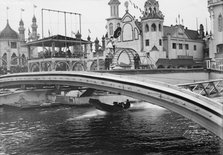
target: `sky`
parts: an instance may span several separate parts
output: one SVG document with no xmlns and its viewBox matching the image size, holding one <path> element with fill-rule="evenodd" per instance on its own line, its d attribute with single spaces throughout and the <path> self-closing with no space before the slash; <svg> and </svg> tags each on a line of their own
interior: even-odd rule
<svg viewBox="0 0 223 155">
<path fill-rule="evenodd" d="M 110 17 L 110 8 L 108 4 L 109 0 L 0 0 L 0 32 L 6 25 L 7 17 L 8 17 L 10 26 L 16 31 L 18 31 L 19 22 L 22 17 L 25 25 L 26 31 L 25 33 L 27 38 L 28 30 L 29 28 L 31 31 L 32 18 L 35 13 L 37 20 L 38 28 L 38 32 L 42 37 L 42 18 L 41 13 L 42 8 L 47 9 L 57 10 L 77 13 L 81 13 L 81 23 L 78 15 L 67 14 L 66 19 L 67 35 L 72 36 L 80 30 L 80 22 L 81 24 L 82 39 L 86 39 L 88 34 L 94 41 L 96 37 L 100 40 L 102 36 L 106 34 L 106 19 Z M 207 0 L 159 0 L 160 12 L 161 10 L 165 17 L 164 20 L 164 25 L 168 26 L 176 24 L 176 20 L 180 14 L 180 18 L 181 24 L 183 18 L 183 23 L 185 27 L 188 27 L 188 29 L 197 30 L 197 25 L 203 24 L 206 30 L 206 26 L 210 32 L 210 22 L 208 10 L 207 5 Z M 59 33 L 65 35 L 64 13 L 60 14 L 61 13 L 55 12 L 43 11 L 43 17 L 44 37 L 48 37 L 50 32 L 51 35 Z M 123 17 L 126 9 L 124 5 L 125 1 L 129 1 L 129 13 L 137 19 L 142 16 L 139 10 L 132 5 L 133 3 L 144 11 L 144 4 L 146 0 L 119 0 L 121 4 L 119 7 L 120 13 L 120 17 Z M 21 11 L 22 8 L 25 11 Z"/>
</svg>

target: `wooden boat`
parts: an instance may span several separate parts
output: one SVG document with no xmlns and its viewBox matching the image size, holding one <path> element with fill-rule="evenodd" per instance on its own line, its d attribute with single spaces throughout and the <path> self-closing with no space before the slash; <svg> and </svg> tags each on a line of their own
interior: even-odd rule
<svg viewBox="0 0 223 155">
<path fill-rule="evenodd" d="M 107 103 L 102 103 L 100 100 L 91 98 L 89 99 L 89 103 L 93 105 L 97 109 L 108 112 L 114 112 L 123 111 L 129 108 L 130 108 L 130 103 L 127 99 L 127 102 L 126 103 L 122 102 L 118 103 L 119 102 L 113 102 L 113 105 L 105 104 Z"/>
</svg>

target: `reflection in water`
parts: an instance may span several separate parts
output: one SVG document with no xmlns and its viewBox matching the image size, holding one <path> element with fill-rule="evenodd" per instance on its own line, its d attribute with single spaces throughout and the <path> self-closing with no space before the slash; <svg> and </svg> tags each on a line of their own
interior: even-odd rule
<svg viewBox="0 0 223 155">
<path fill-rule="evenodd" d="M 46 155 L 51 154 L 138 154 L 196 154 L 200 155 L 207 154 L 221 154 L 223 149 L 222 143 L 219 139 L 209 132 L 195 123 L 177 114 L 156 106 L 145 103 L 136 103 L 128 111 L 115 113 L 111 114 L 100 111 L 92 107 L 57 108 L 24 110 L 5 110 L 1 109 L 0 116 L 0 154 L 42 154 Z"/>
</svg>

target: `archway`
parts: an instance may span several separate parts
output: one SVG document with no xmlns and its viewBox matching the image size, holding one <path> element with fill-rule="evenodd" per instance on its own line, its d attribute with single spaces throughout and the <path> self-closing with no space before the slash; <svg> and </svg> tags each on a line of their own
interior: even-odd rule
<svg viewBox="0 0 223 155">
<path fill-rule="evenodd" d="M 31 65 L 30 70 L 32 72 L 39 72 L 40 71 L 39 67 L 39 63 L 35 63 Z"/>
<path fill-rule="evenodd" d="M 84 71 L 85 69 L 84 64 L 81 62 L 77 62 L 73 64 L 72 70 L 75 71 Z"/>
<path fill-rule="evenodd" d="M 58 71 L 69 71 L 69 66 L 68 62 L 58 61 L 60 62 L 56 62 L 55 65 L 55 70 Z"/>
</svg>

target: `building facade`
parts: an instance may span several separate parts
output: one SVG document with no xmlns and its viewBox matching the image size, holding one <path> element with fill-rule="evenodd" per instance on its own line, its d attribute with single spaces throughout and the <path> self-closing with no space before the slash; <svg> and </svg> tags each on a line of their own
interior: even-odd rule
<svg viewBox="0 0 223 155">
<path fill-rule="evenodd" d="M 208 0 L 208 7 L 210 15 L 211 25 L 211 31 L 209 43 L 209 56 L 211 59 L 212 63 L 212 67 L 223 70 L 223 0 Z"/>
<path fill-rule="evenodd" d="M 1 74 L 5 74 L 10 71 L 11 72 L 26 71 L 27 59 L 28 54 L 27 52 L 27 48 L 21 46 L 25 43 L 25 31 L 24 24 L 22 20 L 20 20 L 19 25 L 19 33 L 18 33 L 11 28 L 8 19 L 5 27 L 0 33 L 0 60 Z"/>
<path fill-rule="evenodd" d="M 115 51 L 113 54 L 113 62 L 117 65 L 124 63 L 133 66 L 134 61 L 133 60 L 134 55 L 137 54 L 140 56 L 141 64 L 146 66 L 146 64 L 152 68 L 157 65 L 158 60 L 163 59 L 168 59 L 166 60 L 175 59 L 193 59 L 189 62 L 202 61 L 203 59 L 203 40 L 204 34 L 201 27 L 200 32 L 194 30 L 190 30 L 182 25 L 178 24 L 174 26 L 164 26 L 164 17 L 163 13 L 159 9 L 159 2 L 155 0 L 147 0 L 144 6 L 144 10 L 140 19 L 136 19 L 134 16 L 129 13 L 128 6 L 128 2 L 125 2 L 126 10 L 125 14 L 121 19 L 119 16 L 119 7 L 120 3 L 119 0 L 110 0 L 108 4 L 110 7 L 110 18 L 107 19 L 107 45 L 112 40 L 115 47 Z M 121 32 L 118 38 L 114 39 L 114 34 L 118 27 L 121 27 Z M 160 60 L 159 63 L 163 63 Z M 165 68 L 167 66 L 164 64 Z"/>
<path fill-rule="evenodd" d="M 9 20 L 7 20 L 5 28 L 1 31 L 0 32 L 0 74 L 5 74 L 8 72 L 14 73 L 17 72 L 24 72 L 28 71 L 28 69 L 27 64 L 29 55 L 27 47 L 22 46 L 28 41 L 30 41 L 37 40 L 39 37 L 37 33 L 37 27 L 36 20 L 35 16 L 33 16 L 31 28 L 32 28 L 32 32 L 28 32 L 28 39 L 25 38 L 25 30 L 24 23 L 22 19 L 19 21 L 19 25 L 18 32 L 12 29 L 10 25 Z"/>
</svg>

